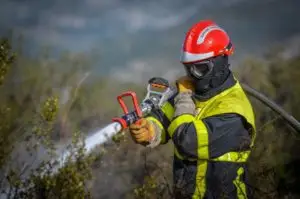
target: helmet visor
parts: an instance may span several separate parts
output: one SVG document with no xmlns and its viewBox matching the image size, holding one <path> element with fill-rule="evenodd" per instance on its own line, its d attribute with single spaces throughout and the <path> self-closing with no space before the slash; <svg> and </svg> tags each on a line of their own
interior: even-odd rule
<svg viewBox="0 0 300 199">
<path fill-rule="evenodd" d="M 206 75 L 207 74 L 212 70 L 212 65 L 211 61 L 201 61 L 201 62 L 186 64 L 184 64 L 185 68 L 186 71 L 189 76 L 192 76 L 199 79 Z"/>
</svg>

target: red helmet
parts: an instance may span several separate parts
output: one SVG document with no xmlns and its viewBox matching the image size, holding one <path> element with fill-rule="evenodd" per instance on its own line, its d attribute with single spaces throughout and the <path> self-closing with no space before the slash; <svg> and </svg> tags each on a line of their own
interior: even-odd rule
<svg viewBox="0 0 300 199">
<path fill-rule="evenodd" d="M 199 62 L 207 59 L 221 55 L 229 55 L 233 54 L 234 49 L 229 37 L 226 32 L 215 23 L 211 20 L 203 20 L 193 25 L 187 33 L 182 47 L 182 51 L 180 60 L 183 64 Z"/>
</svg>

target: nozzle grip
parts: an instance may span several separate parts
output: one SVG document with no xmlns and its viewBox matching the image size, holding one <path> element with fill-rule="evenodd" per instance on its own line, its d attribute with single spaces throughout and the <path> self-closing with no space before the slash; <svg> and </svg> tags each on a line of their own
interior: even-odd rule
<svg viewBox="0 0 300 199">
<path fill-rule="evenodd" d="M 123 100 L 123 96 L 124 97 L 130 96 L 132 99 L 132 103 L 133 101 L 134 108 L 137 113 L 138 116 L 141 117 L 142 117 L 142 113 L 140 108 L 139 105 L 137 98 L 136 93 L 131 91 L 128 91 L 123 93 L 117 97 L 119 103 L 124 112 L 124 114 L 129 114 L 128 109 Z"/>
<path fill-rule="evenodd" d="M 126 128 L 131 124 L 138 121 L 143 115 L 141 108 L 140 109 L 139 104 L 137 98 L 136 93 L 131 91 L 127 91 L 118 96 L 117 99 L 125 115 L 120 118 L 113 118 L 113 121 L 118 122 L 121 124 L 123 129 Z M 129 96 L 132 98 L 134 109 L 135 110 L 129 113 L 127 106 L 126 106 L 124 101 L 123 98 Z"/>
</svg>

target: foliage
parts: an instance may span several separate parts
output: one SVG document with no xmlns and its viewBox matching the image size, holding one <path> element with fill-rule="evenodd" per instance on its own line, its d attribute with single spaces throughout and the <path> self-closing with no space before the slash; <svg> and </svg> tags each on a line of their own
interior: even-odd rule
<svg viewBox="0 0 300 199">
<path fill-rule="evenodd" d="M 40 108 L 34 103 L 32 98 L 28 102 L 32 105 L 25 108 L 31 108 L 30 114 L 26 114 L 27 119 L 22 118 L 18 118 L 24 110 L 19 107 L 26 107 L 19 104 L 15 96 L 13 101 L 10 96 L 14 93 L 2 90 L 5 95 L 1 95 L 2 106 L 1 111 L 0 137 L 1 147 L 0 161 L 1 177 L 1 193 L 8 198 L 86 198 L 90 196 L 89 190 L 86 183 L 91 179 L 91 165 L 94 160 L 94 155 L 85 156 L 84 146 L 79 133 L 74 133 L 72 142 L 67 150 L 69 154 L 68 158 L 65 162 L 65 166 L 60 167 L 60 154 L 56 152 L 56 148 L 52 138 L 53 133 L 56 131 L 55 127 L 60 107 L 59 102 L 59 98 L 48 93 L 48 97 L 45 96 Z M 5 81 L 12 84 L 11 77 L 15 77 L 16 74 L 7 75 L 9 71 L 13 72 L 15 68 L 12 68 L 15 60 L 8 40 L 2 39 L 1 42 L 0 60 L 1 70 L 1 84 Z M 19 167 L 16 160 L 13 152 L 18 151 L 22 156 L 28 153 L 35 161 L 42 148 L 49 156 L 39 163 L 34 165 L 34 161 L 28 165 L 28 159 L 20 163 L 25 167 Z M 25 146 L 26 150 L 24 152 L 21 146 Z M 10 85 L 2 85 L 7 89 Z M 4 98 L 8 96 L 9 100 Z"/>
<path fill-rule="evenodd" d="M 155 179 L 154 178 L 150 176 L 146 176 L 145 178 L 145 182 L 141 185 L 138 187 L 134 189 L 134 191 L 136 198 L 151 198 L 151 193 L 155 192 L 156 187 L 157 189 L 157 184 Z"/>
<path fill-rule="evenodd" d="M 300 157 L 296 152 L 299 150 L 299 136 L 295 130 L 288 125 L 283 119 L 268 108 L 254 99 L 250 98 L 255 110 L 256 120 L 258 129 L 255 147 L 249 163 L 253 178 L 253 185 L 260 185 L 255 186 L 258 198 L 281 198 L 281 195 L 299 194 L 294 187 L 299 183 L 298 180 L 300 177 L 296 169 L 300 164 L 296 162 Z M 241 81 L 250 85 L 268 96 L 299 120 L 300 86 L 300 74 L 298 70 L 300 63 L 300 55 L 288 59 L 283 56 L 284 52 L 279 50 L 277 52 L 271 51 L 265 58 L 265 60 L 256 60 L 252 58 L 246 61 L 240 69 L 236 71 Z"/>
<path fill-rule="evenodd" d="M 152 150 L 146 149 L 133 143 L 126 131 L 116 134 L 112 139 L 115 143 L 108 142 L 99 148 L 96 155 L 84 156 L 84 145 L 81 139 L 85 136 L 78 132 L 87 132 L 111 121 L 112 117 L 123 114 L 115 98 L 118 94 L 128 89 L 136 91 L 141 100 L 145 90 L 145 85 L 140 85 L 120 83 L 116 80 L 108 77 L 92 77 L 90 72 L 93 61 L 88 55 L 67 53 L 59 55 L 55 60 L 45 52 L 36 58 L 27 57 L 21 52 L 13 53 L 8 40 L 2 39 L 0 53 L 0 119 L 0 183 L 1 191 L 10 198 L 125 198 L 159 198 L 171 198 L 172 170 L 172 161 L 173 149 L 171 144 L 162 146 Z M 281 198 L 299 194 L 296 187 L 299 183 L 300 175 L 297 171 L 299 164 L 299 135 L 278 116 L 255 99 L 250 98 L 255 110 L 258 134 L 254 150 L 249 163 L 252 175 L 252 185 L 257 189 L 257 198 Z M 273 52 L 262 60 L 250 57 L 235 71 L 236 75 L 241 81 L 250 85 L 273 99 L 298 119 L 300 119 L 300 74 L 298 69 L 300 64 L 300 55 L 290 58 L 283 57 L 281 51 Z M 70 153 L 64 168 L 58 167 L 60 162 L 49 161 L 59 157 L 58 149 L 67 144 L 71 137 L 73 140 L 67 149 Z M 148 154 L 146 159 L 144 153 Z"/>
<path fill-rule="evenodd" d="M 0 146 L 7 146 L 0 150 L 0 169 L 1 169 L 7 158 L 12 149 L 12 143 L 11 145 L 12 140 L 10 139 L 9 132 L 11 128 L 11 127 L 10 123 L 12 119 L 12 111 L 10 107 L 6 106 L 2 103 L 0 106 L 0 133 L 1 131 L 0 138 Z M 11 48 L 9 44 L 9 41 L 1 38 L 0 43 L 0 85 L 4 85 L 3 84 L 5 77 L 10 69 L 15 57 L 11 51 Z"/>
<path fill-rule="evenodd" d="M 31 174 L 30 178 L 24 181 L 21 187 L 26 187 L 26 191 L 21 191 L 16 194 L 18 198 L 80 198 L 90 198 L 90 192 L 88 191 L 86 182 L 91 179 L 91 171 L 90 166 L 94 159 L 94 156 L 85 157 L 84 152 L 84 145 L 79 145 L 78 135 L 75 133 L 72 148 L 70 155 L 70 157 L 75 157 L 72 162 L 69 158 L 68 163 L 63 167 L 58 169 L 57 173 L 53 173 L 54 169 L 57 165 L 57 163 L 45 163 L 39 167 L 35 173 Z"/>
</svg>

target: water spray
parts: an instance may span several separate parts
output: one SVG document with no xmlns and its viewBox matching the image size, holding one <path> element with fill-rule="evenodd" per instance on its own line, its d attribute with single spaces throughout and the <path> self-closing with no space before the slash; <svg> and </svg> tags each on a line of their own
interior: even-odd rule
<svg viewBox="0 0 300 199">
<path fill-rule="evenodd" d="M 117 117 L 112 119 L 113 122 L 105 126 L 105 127 L 89 136 L 84 140 L 85 146 L 85 150 L 86 154 L 91 153 L 93 149 L 107 141 L 111 137 L 127 128 L 129 125 L 139 121 L 142 118 L 146 116 L 154 109 L 161 107 L 167 99 L 168 100 L 176 91 L 176 89 L 170 87 L 169 83 L 166 79 L 159 77 L 152 77 L 148 82 L 147 88 L 147 92 L 146 96 L 143 101 L 139 104 L 136 93 L 132 91 L 128 91 L 123 93 L 117 97 L 117 99 L 124 113 L 123 117 Z M 60 168 L 64 166 L 69 156 L 69 151 L 61 153 L 58 159 L 58 163 L 57 167 L 53 169 L 53 174 Z M 130 112 L 123 99 L 126 97 L 131 97 L 134 109 L 134 110 Z"/>
</svg>

